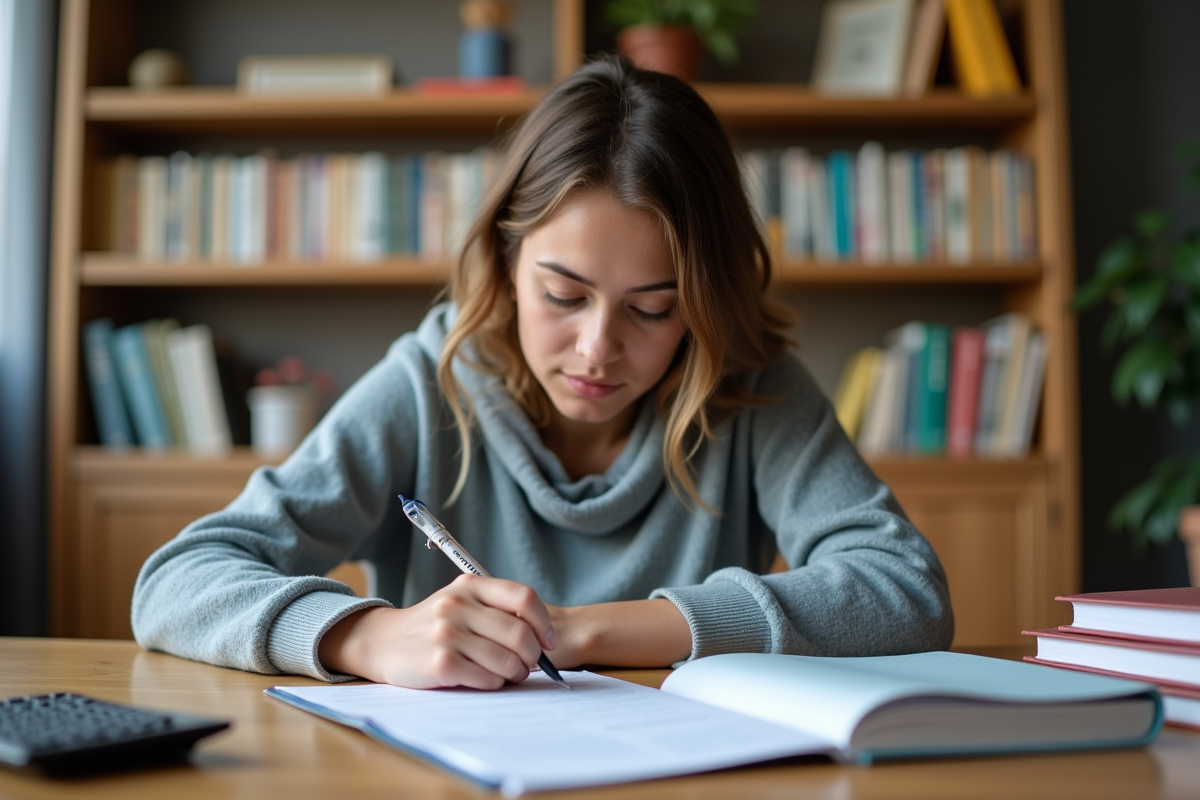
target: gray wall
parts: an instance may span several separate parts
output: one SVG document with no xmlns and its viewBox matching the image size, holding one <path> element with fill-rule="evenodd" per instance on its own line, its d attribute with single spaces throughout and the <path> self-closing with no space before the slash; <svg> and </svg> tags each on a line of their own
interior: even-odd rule
<svg viewBox="0 0 1200 800">
<path fill-rule="evenodd" d="M 1185 198 L 1180 191 L 1180 163 L 1172 157 L 1173 147 L 1200 136 L 1200 4 L 1191 0 L 1069 0 L 1065 3 L 1066 45 L 1078 275 L 1083 281 L 1093 274 L 1097 257 L 1106 244 L 1129 230 L 1134 213 L 1149 206 L 1169 209 L 1178 220 L 1199 221 L 1197 197 Z M 1166 455 L 1195 453 L 1200 446 L 1200 419 L 1180 429 L 1160 414 L 1147 414 L 1135 406 L 1117 407 L 1110 399 L 1109 387 L 1114 359 L 1100 353 L 1097 344 L 1103 313 L 1095 311 L 1082 315 L 1079 325 L 1083 478 L 1084 588 L 1090 591 L 1187 585 L 1185 559 L 1179 544 L 1140 558 L 1124 537 L 1109 535 L 1105 521 L 1112 502 L 1147 475 L 1152 464 Z"/>
</svg>

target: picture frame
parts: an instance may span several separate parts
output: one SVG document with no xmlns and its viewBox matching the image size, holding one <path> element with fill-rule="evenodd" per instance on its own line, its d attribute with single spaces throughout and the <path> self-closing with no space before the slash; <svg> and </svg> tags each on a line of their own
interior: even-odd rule
<svg viewBox="0 0 1200 800">
<path fill-rule="evenodd" d="M 915 0 L 832 0 L 824 8 L 820 27 L 812 80 L 813 87 L 821 93 L 892 97 L 902 94 Z"/>
</svg>

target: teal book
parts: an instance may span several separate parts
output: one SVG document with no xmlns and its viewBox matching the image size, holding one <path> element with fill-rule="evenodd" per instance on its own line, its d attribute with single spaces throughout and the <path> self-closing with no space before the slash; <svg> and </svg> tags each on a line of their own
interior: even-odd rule
<svg viewBox="0 0 1200 800">
<path fill-rule="evenodd" d="M 833 243 L 836 257 L 841 260 L 853 258 L 855 254 L 855 235 L 853 154 L 845 151 L 837 151 L 830 154 L 828 158 L 830 204 L 832 213 Z"/>
<path fill-rule="evenodd" d="M 922 380 L 917 405 L 915 452 L 927 455 L 939 455 L 945 452 L 946 446 L 947 406 L 951 333 L 949 325 L 927 324 L 924 345 L 920 356 L 921 360 L 920 372 Z"/>
<path fill-rule="evenodd" d="M 266 691 L 267 696 L 355 729 L 391 747 L 508 797 L 536 791 L 577 788 L 703 772 L 786 757 L 818 755 L 866 766 L 883 760 L 1142 746 L 1154 738 L 1162 726 L 1162 698 L 1152 684 L 949 652 L 933 652 L 898 656 L 831 658 L 770 654 L 722 654 L 691 661 L 668 675 L 660 691 L 590 672 L 562 672 L 572 691 L 565 690 L 540 673 L 491 693 L 460 689 L 427 691 L 380 684 L 333 686 L 276 686 Z"/>
<path fill-rule="evenodd" d="M 155 381 L 153 369 L 140 324 L 135 324 L 118 329 L 112 335 L 112 350 L 118 378 L 131 415 L 139 444 L 148 448 L 161 449 L 169 447 L 171 442 L 161 398 Z"/>
<path fill-rule="evenodd" d="M 133 446 L 135 442 L 132 428 L 128 417 L 117 376 L 111 346 L 113 327 L 111 320 L 104 318 L 90 321 L 83 328 L 84 358 L 96 424 L 101 442 L 106 448 L 121 449 Z"/>
</svg>

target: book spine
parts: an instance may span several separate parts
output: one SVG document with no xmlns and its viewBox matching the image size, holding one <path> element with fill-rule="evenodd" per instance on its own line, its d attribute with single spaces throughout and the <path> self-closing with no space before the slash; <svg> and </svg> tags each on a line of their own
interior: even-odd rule
<svg viewBox="0 0 1200 800">
<path fill-rule="evenodd" d="M 810 224 L 811 217 L 809 209 L 810 190 L 808 186 L 811 160 L 807 150 L 799 147 L 792 147 L 784 150 L 781 156 L 781 214 L 784 236 L 784 252 L 789 258 L 803 259 L 811 257 L 813 251 Z"/>
<path fill-rule="evenodd" d="M 859 149 L 855 171 L 855 197 L 858 251 L 862 260 L 868 263 L 882 263 L 888 258 L 887 234 L 887 190 L 886 155 L 882 145 L 877 142 L 867 142 Z"/>
<path fill-rule="evenodd" d="M 358 255 L 358 260 L 370 263 L 379 261 L 386 251 L 386 238 L 385 203 L 388 165 L 386 157 L 382 153 L 370 152 L 362 155 L 360 162 L 360 228 L 361 246 Z"/>
<path fill-rule="evenodd" d="M 444 240 L 446 204 L 445 189 L 445 155 L 439 152 L 428 152 L 422 155 L 422 174 L 419 217 L 420 221 L 420 254 L 423 261 L 438 262 L 445 259 Z"/>
<path fill-rule="evenodd" d="M 230 199 L 232 170 L 232 159 L 228 156 L 219 155 L 213 158 L 212 167 L 212 188 L 210 218 L 212 227 L 210 248 L 211 260 L 220 263 L 228 263 L 230 259 L 229 238 Z"/>
<path fill-rule="evenodd" d="M 950 382 L 947 405 L 947 452 L 952 458 L 967 458 L 973 453 L 984 353 L 984 332 L 976 328 L 958 328 L 952 336 Z"/>
<path fill-rule="evenodd" d="M 188 444 L 186 430 L 183 420 L 181 401 L 177 393 L 177 385 L 172 371 L 169 353 L 167 347 L 167 338 L 170 331 L 179 327 L 175 320 L 152 320 L 142 324 L 142 332 L 152 371 L 160 399 L 171 445 L 186 448 Z"/>
<path fill-rule="evenodd" d="M 950 333 L 947 325 L 927 325 L 921 353 L 921 381 L 917 407 L 916 452 L 927 455 L 939 455 L 945 452 L 947 399 L 949 365 Z"/>
<path fill-rule="evenodd" d="M 1014 458 L 1022 458 L 1028 455 L 1031 445 L 1032 435 L 1044 378 L 1047 347 L 1045 337 L 1041 332 L 1033 331 L 1029 336 L 1012 425 L 1007 444 L 1007 455 Z"/>
<path fill-rule="evenodd" d="M 147 448 L 160 449 L 169 447 L 171 443 L 163 413 L 162 406 L 140 325 L 130 325 L 117 330 L 112 335 L 111 343 L 118 377 L 131 414 L 139 443 Z"/>
<path fill-rule="evenodd" d="M 184 401 L 184 416 L 191 451 L 200 455 L 216 455 L 227 451 L 231 445 L 231 436 L 218 376 L 215 353 L 210 329 L 205 325 L 196 325 L 174 331 L 169 335 L 168 341 L 174 373 L 179 384 L 181 397 Z"/>
<path fill-rule="evenodd" d="M 814 255 L 818 260 L 830 261 L 836 258 L 837 253 L 835 243 L 829 183 L 829 172 L 826 160 L 814 157 L 809 177 L 809 203 Z"/>
<path fill-rule="evenodd" d="M 969 203 L 970 179 L 969 157 L 965 148 L 956 148 L 946 152 L 943 163 L 944 169 L 946 232 L 945 238 L 947 260 L 952 263 L 966 263 L 970 261 L 973 247 Z"/>
<path fill-rule="evenodd" d="M 853 167 L 850 154 L 843 151 L 831 153 L 828 159 L 829 171 L 829 192 L 833 223 L 833 237 L 834 251 L 838 259 L 845 260 L 855 256 L 855 228 L 853 188 Z"/>
<path fill-rule="evenodd" d="M 1015 93 L 1020 89 L 1012 54 L 1007 44 L 993 0 L 946 0 L 945 9 L 954 61 L 964 90 L 970 95 L 982 97 L 1003 93 Z"/>
<path fill-rule="evenodd" d="M 134 443 L 133 431 L 129 421 L 115 369 L 111 345 L 113 327 L 110 319 L 99 319 L 88 322 L 83 328 L 83 338 L 85 361 L 97 427 L 101 442 L 106 448 L 121 449 L 131 447 Z"/>
<path fill-rule="evenodd" d="M 156 156 L 139 159 L 139 196 L 138 255 L 143 259 L 153 261 L 162 260 L 164 256 L 165 212 L 167 189 L 167 162 L 165 158 Z"/>
<path fill-rule="evenodd" d="M 920 225 L 922 236 L 924 256 L 930 261 L 941 262 L 946 260 L 946 224 L 944 166 L 945 150 L 935 150 L 924 154 L 921 160 L 922 179 Z"/>
<path fill-rule="evenodd" d="M 907 150 L 888 154 L 889 226 L 891 260 L 897 263 L 909 263 L 915 261 L 913 207 L 911 186 L 913 182 L 912 169 L 912 160 Z"/>
</svg>

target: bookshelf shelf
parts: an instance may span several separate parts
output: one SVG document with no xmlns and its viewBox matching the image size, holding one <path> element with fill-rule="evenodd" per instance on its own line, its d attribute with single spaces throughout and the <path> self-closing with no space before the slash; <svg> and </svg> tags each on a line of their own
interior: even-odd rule
<svg viewBox="0 0 1200 800">
<path fill-rule="evenodd" d="M 195 87 L 146 92 L 125 88 L 101 87 L 88 90 L 85 102 L 85 113 L 87 121 L 143 132 L 229 132 L 281 133 L 294 132 L 300 123 L 302 133 L 351 131 L 355 132 L 424 131 L 493 133 L 499 124 L 510 123 L 533 107 L 543 95 L 543 89 L 529 89 L 519 94 L 508 94 L 450 97 L 421 96 L 404 89 L 380 97 L 275 99 L 248 97 L 231 88 Z"/>
<path fill-rule="evenodd" d="M 433 286 L 445 283 L 449 265 L 406 258 L 389 259 L 373 263 L 273 262 L 245 265 L 202 263 L 174 263 L 146 262 L 132 256 L 103 253 L 87 253 L 82 256 L 80 279 L 82 285 L 139 287 L 164 286 L 186 287 L 191 286 L 374 286 L 378 287 Z M 856 262 L 801 262 L 779 261 L 774 277 L 775 285 L 840 287 L 926 285 L 1018 285 L 1036 283 L 1042 276 L 1041 266 L 1034 264 L 965 264 L 961 265 L 929 264 L 864 264 Z"/>
<path fill-rule="evenodd" d="M 840 287 L 922 285 L 1011 285 L 1034 284 L 1042 278 L 1043 270 L 1039 264 L 866 264 L 859 262 L 813 262 L 779 261 L 774 275 L 775 283 L 786 286 L 817 286 Z"/>
<path fill-rule="evenodd" d="M 381 130 L 494 131 L 498 121 L 510 122 L 533 107 L 545 91 L 537 88 L 513 95 L 449 97 L 430 97 L 399 89 L 382 97 L 358 98 L 266 99 L 247 97 L 230 88 L 206 87 L 140 92 L 125 88 L 103 87 L 88 90 L 85 107 L 87 121 L 147 132 L 198 131 L 255 132 L 267 133 L 286 132 L 300 122 L 306 131 Z M 824 96 L 797 85 L 702 84 L 697 87 L 727 124 L 740 129 L 793 129 L 799 124 L 812 129 L 850 129 L 897 130 L 910 129 L 999 130 L 1031 118 L 1037 110 L 1032 95 L 977 100 L 954 92 L 938 92 L 922 98 L 882 99 Z"/>
<path fill-rule="evenodd" d="M 448 265 L 412 259 L 392 259 L 371 263 L 277 262 L 243 265 L 204 263 L 164 263 L 140 261 L 136 257 L 89 253 L 83 256 L 80 271 L 81 285 L 88 286 L 158 287 L 182 287 L 323 286 L 406 287 L 432 286 L 444 283 L 448 273 Z"/>
</svg>

